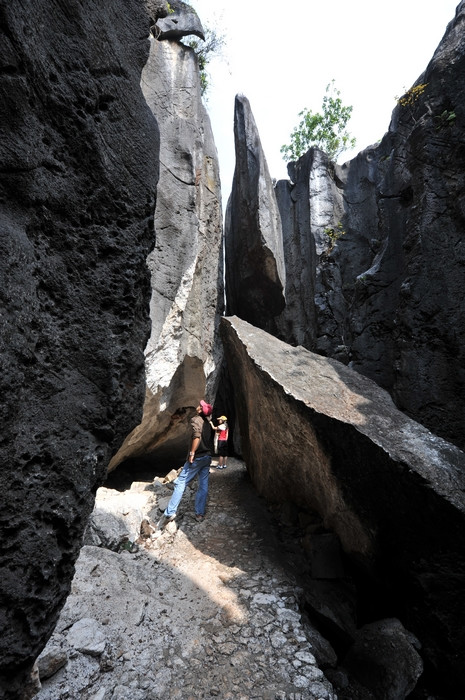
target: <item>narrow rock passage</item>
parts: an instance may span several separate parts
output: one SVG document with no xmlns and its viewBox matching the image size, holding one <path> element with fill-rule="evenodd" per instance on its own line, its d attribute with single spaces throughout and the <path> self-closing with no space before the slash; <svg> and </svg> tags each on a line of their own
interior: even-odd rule
<svg viewBox="0 0 465 700">
<path fill-rule="evenodd" d="M 226 470 L 211 469 L 210 490 L 206 519 L 200 523 L 194 520 L 193 501 L 196 485 L 186 490 L 176 521 L 169 523 L 162 536 L 135 553 L 124 551 L 118 553 L 93 546 L 84 546 L 77 568 L 72 591 L 55 632 L 43 655 L 68 657 L 65 665 L 44 683 L 38 699 L 126 700 L 219 698 L 226 700 L 314 700 L 335 698 L 331 685 L 317 665 L 310 637 L 313 632 L 302 622 L 298 607 L 299 588 L 296 574 L 284 557 L 270 525 L 270 513 L 249 482 L 244 463 L 231 457 Z M 153 523 L 170 492 L 157 491 L 157 506 L 150 515 Z"/>
</svg>

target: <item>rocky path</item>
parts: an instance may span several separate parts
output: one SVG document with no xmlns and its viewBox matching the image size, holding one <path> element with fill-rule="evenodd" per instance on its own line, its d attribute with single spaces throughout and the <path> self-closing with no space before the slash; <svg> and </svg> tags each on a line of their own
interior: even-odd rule
<svg viewBox="0 0 465 700">
<path fill-rule="evenodd" d="M 245 700 L 330 700 L 336 697 L 315 658 L 323 640 L 302 620 L 298 608 L 299 586 L 297 578 L 275 538 L 269 512 L 252 488 L 242 461 L 230 459 L 227 470 L 211 470 L 209 501 L 206 520 L 198 524 L 193 517 L 193 490 L 187 489 L 176 520 L 168 525 L 160 538 L 141 541 L 136 552 L 123 548 L 118 552 L 92 545 L 84 546 L 78 563 L 72 590 L 55 631 L 40 660 L 42 687 L 37 700 L 152 700 L 196 700 L 202 698 Z M 139 518 L 142 498 L 151 523 L 155 521 L 171 492 L 169 485 L 135 484 L 131 490 L 117 495 L 119 520 Z"/>
</svg>

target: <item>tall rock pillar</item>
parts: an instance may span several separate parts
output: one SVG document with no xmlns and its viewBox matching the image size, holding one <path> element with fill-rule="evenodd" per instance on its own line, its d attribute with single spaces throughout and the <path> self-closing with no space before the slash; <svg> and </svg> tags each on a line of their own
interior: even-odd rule
<svg viewBox="0 0 465 700">
<path fill-rule="evenodd" d="M 236 155 L 236 164 L 231 195 L 227 207 L 225 227 L 226 288 L 228 315 L 234 314 L 261 328 L 271 329 L 274 316 L 281 312 L 285 303 L 285 272 L 281 221 L 272 183 L 249 102 L 243 95 L 237 95 L 235 102 L 234 131 Z"/>
<path fill-rule="evenodd" d="M 463 148 L 465 125 L 465 47 L 464 43 L 465 3 L 461 2 L 426 70 L 399 101 L 393 113 L 389 129 L 379 145 L 369 147 L 341 167 L 313 148 L 289 167 L 292 183 L 281 181 L 276 188 L 284 230 L 287 287 L 286 307 L 276 323 L 276 336 L 346 363 L 388 390 L 399 408 L 437 434 L 464 448 L 465 383 L 464 248 L 465 187 Z"/>
<path fill-rule="evenodd" d="M 142 88 L 150 108 L 156 117 L 160 128 L 160 171 L 155 218 L 156 245 L 148 260 L 152 286 L 151 311 L 152 331 L 146 350 L 146 369 L 147 387 L 143 419 L 111 463 L 112 469 L 124 460 L 144 460 L 159 469 L 178 465 L 185 457 L 187 423 L 192 409 L 205 394 L 211 401 L 215 394 L 222 357 L 217 328 L 223 305 L 222 210 L 218 159 L 208 115 L 202 102 L 198 63 L 193 49 L 180 42 L 181 37 L 194 33 L 202 34 L 197 16 L 184 16 L 183 3 L 178 3 L 179 22 L 173 25 L 171 15 L 162 22 L 168 38 L 151 39 L 150 56 L 142 76 Z M 175 26 L 181 27 L 175 35 Z"/>
</svg>

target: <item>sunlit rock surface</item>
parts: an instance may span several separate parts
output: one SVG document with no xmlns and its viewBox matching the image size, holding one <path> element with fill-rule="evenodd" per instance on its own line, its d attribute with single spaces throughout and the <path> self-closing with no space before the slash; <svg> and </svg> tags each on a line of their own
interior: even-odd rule
<svg viewBox="0 0 465 700">
<path fill-rule="evenodd" d="M 155 220 L 156 232 L 156 246 L 148 261 L 151 274 L 152 296 L 150 308 L 152 331 L 146 350 L 147 389 L 143 420 L 127 440 L 110 465 L 111 470 L 124 460 L 142 460 L 158 469 L 179 465 L 185 458 L 188 424 L 192 411 L 202 396 L 214 399 L 222 356 L 217 329 L 223 301 L 222 215 L 218 159 L 209 118 L 201 99 L 198 63 L 193 50 L 176 41 L 159 41 L 152 38 L 150 56 L 142 76 L 142 87 L 149 106 L 157 118 L 160 130 L 160 172 Z"/>
<path fill-rule="evenodd" d="M 223 318 L 221 328 L 229 370 L 234 379 L 234 403 L 241 434 L 243 454 L 253 481 L 261 494 L 269 501 L 281 503 L 287 501 L 316 510 L 322 516 L 325 527 L 336 532 L 346 553 L 375 582 L 382 583 L 402 612 L 402 623 L 417 635 L 423 646 L 423 653 L 433 667 L 460 687 L 464 684 L 461 658 L 465 649 L 463 586 L 465 582 L 465 548 L 463 542 L 465 519 L 465 454 L 397 410 L 388 394 L 373 382 L 339 362 L 312 353 L 301 347 L 294 348 L 237 318 Z"/>
</svg>

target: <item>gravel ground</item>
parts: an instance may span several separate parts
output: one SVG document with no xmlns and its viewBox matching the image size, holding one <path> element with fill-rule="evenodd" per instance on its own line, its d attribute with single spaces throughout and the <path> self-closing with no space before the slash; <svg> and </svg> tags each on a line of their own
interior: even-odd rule
<svg viewBox="0 0 465 700">
<path fill-rule="evenodd" d="M 84 546 L 78 562 L 71 592 L 56 629 L 40 660 L 42 688 L 37 700 L 152 700 L 187 700 L 205 698 L 244 700 L 335 700 L 336 695 L 318 665 L 325 642 L 301 618 L 298 602 L 301 590 L 295 573 L 274 533 L 270 513 L 249 482 L 243 462 L 230 458 L 226 470 L 211 469 L 210 488 L 206 519 L 199 523 L 194 519 L 193 500 L 196 486 L 187 489 L 176 520 L 168 524 L 161 537 L 140 541 L 138 548 L 129 546 L 117 552 L 91 545 Z M 154 490 L 151 482 L 143 486 L 151 497 L 149 518 L 153 525 L 171 492 L 168 484 Z M 129 505 L 119 510 L 127 517 L 135 497 L 124 500 L 129 491 L 117 496 Z"/>
</svg>

